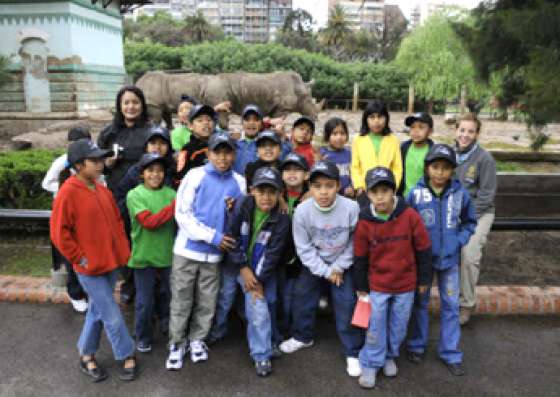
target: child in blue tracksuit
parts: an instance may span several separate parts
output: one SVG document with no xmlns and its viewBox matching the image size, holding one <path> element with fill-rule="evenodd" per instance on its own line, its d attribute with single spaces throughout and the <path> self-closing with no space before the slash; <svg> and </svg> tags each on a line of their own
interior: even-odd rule
<svg viewBox="0 0 560 397">
<path fill-rule="evenodd" d="M 245 107 L 242 113 L 241 118 L 244 137 L 237 141 L 236 154 L 236 158 L 232 170 L 244 176 L 247 164 L 254 162 L 258 160 L 256 140 L 255 139 L 258 133 L 264 130 L 264 125 L 263 121 L 264 115 L 258 106 L 250 104 Z M 283 159 L 292 149 L 291 145 L 287 142 L 281 142 L 281 154 L 280 158 Z"/>
<path fill-rule="evenodd" d="M 449 145 L 435 144 L 425 157 L 425 175 L 411 191 L 406 199 L 410 205 L 420 213 L 427 228 L 432 242 L 433 271 L 437 276 L 441 307 L 440 311 L 441 323 L 438 351 L 440 357 L 453 375 L 460 376 L 465 373 L 462 364 L 463 355 L 459 348 L 461 330 L 459 322 L 459 269 L 462 247 L 466 245 L 474 232 L 477 224 L 475 208 L 467 190 L 463 188 L 459 181 L 452 176 L 457 163 L 454 150 Z M 412 363 L 421 363 L 427 344 L 429 323 L 428 306 L 430 295 L 430 288 L 425 293 L 416 295 L 410 326 L 410 337 L 407 342 L 408 358 Z"/>
<path fill-rule="evenodd" d="M 251 356 L 255 362 L 257 376 L 267 376 L 271 371 L 272 343 L 273 335 L 278 333 L 276 329 L 277 271 L 283 257 L 287 235 L 290 231 L 290 215 L 279 212 L 279 198 L 284 186 L 279 171 L 269 167 L 263 167 L 256 171 L 250 190 L 250 194 L 237 202 L 228 222 L 227 233 L 236 240 L 235 247 L 228 253 L 226 266 L 235 269 L 237 281 L 242 287 L 245 297 L 245 314 L 247 318 L 247 336 Z M 218 307 L 219 313 L 222 307 Z"/>
</svg>

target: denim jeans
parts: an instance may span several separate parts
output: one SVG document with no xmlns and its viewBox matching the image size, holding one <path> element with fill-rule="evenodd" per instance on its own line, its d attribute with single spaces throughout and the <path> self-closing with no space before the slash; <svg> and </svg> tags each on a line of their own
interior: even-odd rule
<svg viewBox="0 0 560 397">
<path fill-rule="evenodd" d="M 433 273 L 437 274 L 438 282 L 438 287 L 441 305 L 440 314 L 441 319 L 438 352 L 441 359 L 447 363 L 462 363 L 463 354 L 459 349 L 461 331 L 459 321 L 459 294 L 460 290 L 459 281 L 459 266 L 454 266 L 445 270 L 440 270 L 434 269 Z M 411 330 L 409 339 L 407 342 L 407 349 L 412 352 L 421 353 L 425 351 L 427 345 L 429 324 L 428 305 L 430 298 L 430 288 L 426 293 L 421 295 L 416 293 L 415 300 L 410 324 Z"/>
<path fill-rule="evenodd" d="M 102 330 L 104 329 L 112 348 L 114 356 L 116 360 L 123 360 L 134 353 L 134 343 L 128 331 L 119 307 L 113 296 L 113 291 L 117 278 L 117 270 L 105 274 L 94 276 L 90 276 L 77 273 L 79 281 L 89 297 L 89 306 L 85 318 L 84 325 L 77 345 L 80 355 L 90 355 L 96 353 L 98 349 Z"/>
<path fill-rule="evenodd" d="M 171 267 L 161 268 L 147 267 L 142 269 L 134 269 L 134 279 L 136 292 L 135 309 L 135 332 L 137 341 L 147 345 L 152 344 L 153 334 L 153 317 L 154 311 L 162 325 L 166 328 L 169 321 L 170 291 L 170 277 Z"/>
<path fill-rule="evenodd" d="M 401 344 L 406 336 L 407 328 L 414 299 L 414 291 L 396 294 L 371 291 L 369 295 L 371 307 L 371 315 L 364 345 L 359 354 L 360 364 L 362 368 L 366 368 L 377 369 L 382 367 L 387 359 L 393 359 L 399 356 L 399 349 Z"/>
<path fill-rule="evenodd" d="M 295 281 L 291 305 L 292 309 L 292 336 L 297 340 L 308 343 L 314 339 L 315 333 L 316 314 L 321 293 L 321 287 L 323 279 L 314 275 L 305 266 Z M 330 289 L 335 317 L 337 333 L 342 344 L 345 357 L 357 357 L 364 341 L 364 331 L 351 325 L 351 320 L 356 302 L 356 297 L 350 270 L 346 270 L 343 275 L 343 283 L 339 286 L 330 283 Z"/>
<path fill-rule="evenodd" d="M 239 274 L 239 269 L 227 265 L 224 263 L 221 267 L 221 283 L 216 311 L 213 324 L 210 332 L 209 337 L 216 340 L 225 337 L 228 331 L 228 315 L 234 303 L 238 286 L 237 278 Z"/>
<path fill-rule="evenodd" d="M 294 287 L 296 278 L 289 278 L 283 275 L 278 280 L 278 298 L 277 302 L 278 316 L 278 326 L 280 335 L 286 340 L 292 327 L 292 323 L 293 303 L 292 305 Z"/>
<path fill-rule="evenodd" d="M 276 309 L 277 287 L 277 280 L 273 276 L 264 286 L 264 299 L 254 299 L 250 292 L 243 291 L 245 296 L 245 312 L 247 319 L 247 338 L 251 357 L 256 361 L 266 360 L 270 359 L 272 352 L 273 335 L 276 324 Z M 243 280 L 241 276 L 238 276 L 238 282 L 243 287 Z"/>
</svg>

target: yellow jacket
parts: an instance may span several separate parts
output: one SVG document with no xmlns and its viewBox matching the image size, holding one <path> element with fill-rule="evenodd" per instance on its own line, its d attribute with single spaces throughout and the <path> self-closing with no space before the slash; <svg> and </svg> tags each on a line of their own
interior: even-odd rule
<svg viewBox="0 0 560 397">
<path fill-rule="evenodd" d="M 390 134 L 383 137 L 380 148 L 379 157 L 376 154 L 373 143 L 368 135 L 354 137 L 352 145 L 351 178 L 356 189 L 360 188 L 365 189 L 365 177 L 368 170 L 378 166 L 383 166 L 391 169 L 394 174 L 398 190 L 402 177 L 403 169 L 400 148 L 400 141 L 394 134 Z"/>
</svg>

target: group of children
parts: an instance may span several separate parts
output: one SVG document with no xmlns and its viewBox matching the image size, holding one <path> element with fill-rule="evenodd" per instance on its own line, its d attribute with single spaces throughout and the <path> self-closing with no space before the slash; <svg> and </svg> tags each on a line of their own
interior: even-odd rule
<svg viewBox="0 0 560 397">
<path fill-rule="evenodd" d="M 136 289 L 135 314 L 135 350 L 144 353 L 150 352 L 154 338 L 154 316 L 160 333 L 170 341 L 166 369 L 179 370 L 188 352 L 193 363 L 208 360 L 207 342 L 217 343 L 227 334 L 227 320 L 239 288 L 242 292 L 249 350 L 257 375 L 266 376 L 272 372 L 271 359 L 314 345 L 316 314 L 322 292 L 329 291 L 348 374 L 366 388 L 375 387 L 376 372 L 382 368 L 385 376 L 396 376 L 398 351 L 410 325 L 410 336 L 406 344 L 408 359 L 419 364 L 428 343 L 428 305 L 433 275 L 437 275 L 442 315 L 439 356 L 454 375 L 463 375 L 459 319 L 459 268 L 461 247 L 467 243 L 476 226 L 476 215 L 469 194 L 453 176 L 457 161 L 453 148 L 429 140 L 434 125 L 430 116 L 421 112 L 405 119 L 412 139 L 402 145 L 389 128 L 389 114 L 383 102 L 371 102 L 364 112 L 360 132 L 348 150 L 349 132 L 344 119 L 332 118 L 324 125 L 324 148 L 313 149 L 314 121 L 304 116 L 294 121 L 290 141 L 276 131 L 264 129 L 264 116 L 258 107 L 249 104 L 242 113 L 243 138 L 237 140 L 225 131 L 215 131 L 215 109 L 196 103 L 182 119 L 188 126 L 189 137 L 184 138 L 185 125 L 169 133 L 155 126 L 147 137 L 142 158 L 121 181 L 117 204 L 97 180 L 103 170 L 103 159 L 114 155 L 85 139 L 70 144 L 68 161 L 77 174 L 62 186 L 52 208 L 51 241 L 73 265 L 87 293 L 109 292 L 116 279 L 115 267 L 127 263 L 133 270 Z M 105 327 L 117 359 L 124 359 L 121 378 L 129 380 L 137 375 L 134 349 L 115 302 L 99 298 L 91 301 L 79 345 L 81 369 L 95 381 L 107 377 L 94 358 L 101 323 L 112 322 L 112 327 Z M 358 298 L 370 302 L 371 316 L 367 331 L 352 325 L 352 317 Z M 132 245 L 129 254 L 126 233 Z"/>
</svg>

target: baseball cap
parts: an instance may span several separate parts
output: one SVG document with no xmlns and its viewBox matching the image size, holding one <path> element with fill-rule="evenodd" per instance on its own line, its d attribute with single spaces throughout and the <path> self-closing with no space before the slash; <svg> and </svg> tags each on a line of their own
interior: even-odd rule
<svg viewBox="0 0 560 397">
<path fill-rule="evenodd" d="M 205 114 L 214 119 L 216 115 L 215 111 L 211 106 L 203 104 L 197 104 L 192 107 L 188 118 L 191 122 L 196 118 L 201 115 Z"/>
<path fill-rule="evenodd" d="M 281 145 L 281 141 L 279 136 L 273 131 L 269 130 L 265 130 L 260 132 L 257 136 L 255 140 L 256 145 L 258 146 L 260 141 L 261 142 L 265 140 L 270 140 L 279 145 Z"/>
<path fill-rule="evenodd" d="M 163 139 L 169 144 L 170 144 L 170 138 L 169 133 L 167 129 L 160 126 L 152 126 L 148 132 L 148 135 L 145 141 L 145 145 L 152 139 L 155 137 L 159 137 Z"/>
<path fill-rule="evenodd" d="M 325 161 L 321 160 L 316 162 L 311 169 L 310 174 L 310 180 L 317 176 L 321 175 L 325 176 L 330 179 L 339 180 L 340 176 L 339 170 L 337 166 L 333 163 L 329 161 Z"/>
<path fill-rule="evenodd" d="M 304 123 L 308 123 L 311 127 L 313 133 L 315 130 L 315 124 L 313 120 L 309 117 L 306 116 L 302 116 L 300 117 L 294 121 L 293 125 L 294 129 L 297 125 Z"/>
<path fill-rule="evenodd" d="M 448 145 L 444 144 L 435 144 L 429 151 L 424 160 L 426 165 L 432 163 L 433 161 L 441 159 L 446 160 L 451 163 L 453 167 L 457 167 L 456 154 L 453 148 Z"/>
<path fill-rule="evenodd" d="M 211 151 L 215 150 L 218 146 L 222 145 L 226 145 L 235 151 L 236 147 L 236 143 L 227 132 L 216 132 L 210 136 L 208 143 L 208 147 Z"/>
<path fill-rule="evenodd" d="M 294 164 L 298 166 L 304 170 L 305 171 L 309 171 L 309 166 L 307 160 L 301 155 L 297 153 L 292 152 L 287 155 L 282 162 L 280 168 L 283 171 L 286 166 L 290 164 Z"/>
<path fill-rule="evenodd" d="M 68 162 L 72 165 L 77 163 L 86 159 L 94 159 L 108 157 L 114 155 L 112 150 L 101 149 L 94 143 L 89 139 L 81 139 L 74 142 L 69 146 L 68 153 Z"/>
<path fill-rule="evenodd" d="M 254 187 L 266 185 L 272 186 L 278 190 L 282 190 L 284 186 L 280 173 L 277 170 L 270 167 L 262 167 L 257 169 L 253 177 L 252 183 L 251 187 Z"/>
<path fill-rule="evenodd" d="M 262 112 L 258 106 L 251 104 L 245 107 L 242 112 L 242 119 L 245 119 L 245 117 L 252 113 L 256 115 L 258 119 L 262 120 L 264 116 Z"/>
<path fill-rule="evenodd" d="M 430 128 L 433 128 L 433 120 L 431 116 L 427 113 L 423 112 L 419 112 L 414 114 L 407 117 L 406 117 L 405 121 L 405 125 L 409 127 L 416 121 L 419 121 L 428 124 Z"/>
<path fill-rule="evenodd" d="M 379 184 L 383 183 L 389 185 L 394 191 L 396 188 L 396 184 L 394 176 L 391 170 L 385 167 L 376 167 L 369 170 L 366 174 L 366 179 L 365 177 L 367 189 L 368 191 Z"/>
<path fill-rule="evenodd" d="M 161 163 L 165 170 L 167 163 L 167 162 L 166 158 L 156 153 L 147 153 L 143 155 L 142 156 L 139 163 L 140 169 L 142 171 L 146 168 L 152 164 L 157 162 Z"/>
<path fill-rule="evenodd" d="M 78 126 L 73 128 L 69 130 L 67 139 L 70 143 L 71 142 L 77 141 L 81 139 L 91 139 L 91 134 L 89 128 L 86 126 Z"/>
</svg>

